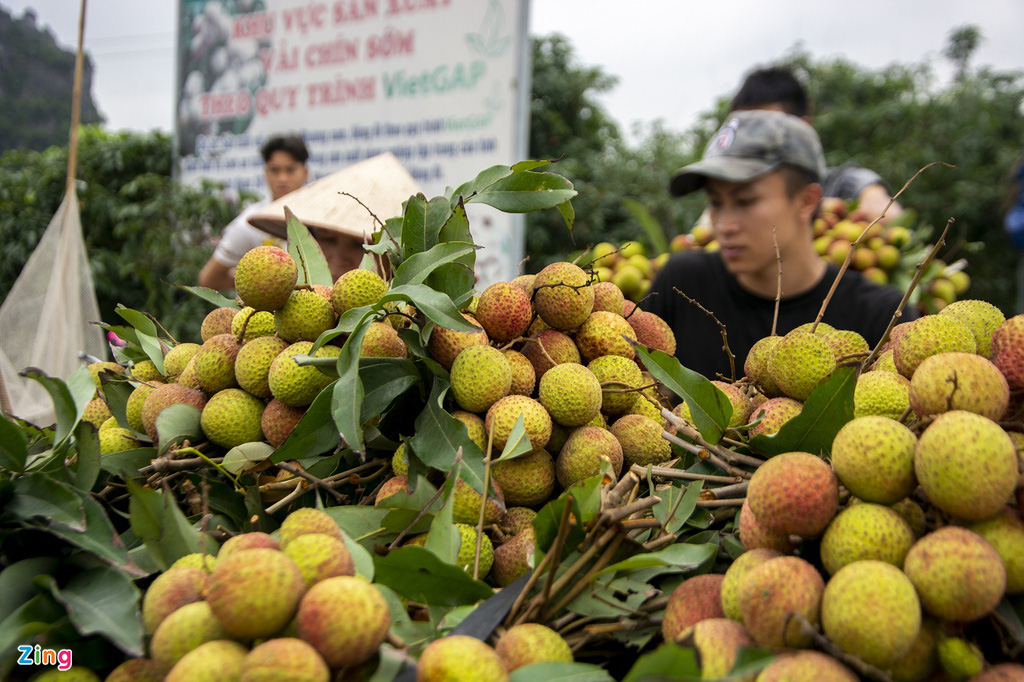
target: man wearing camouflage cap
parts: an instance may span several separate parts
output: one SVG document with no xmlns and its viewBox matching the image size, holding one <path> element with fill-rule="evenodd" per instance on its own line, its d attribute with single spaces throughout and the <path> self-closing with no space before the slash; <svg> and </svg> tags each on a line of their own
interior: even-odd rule
<svg viewBox="0 0 1024 682">
<path fill-rule="evenodd" d="M 819 138 L 811 126 L 799 118 L 778 111 L 734 111 L 709 144 L 702 160 L 678 170 L 671 179 L 670 191 L 678 197 L 702 189 L 707 193 L 711 220 L 720 249 L 716 252 L 686 251 L 674 254 L 652 283 L 651 295 L 641 307 L 660 316 L 672 327 L 678 339 L 676 355 L 683 365 L 713 379 L 717 373 L 729 377 L 729 361 L 723 350 L 718 324 L 674 290 L 679 290 L 711 311 L 725 326 L 739 373 L 752 344 L 771 333 L 778 279 L 778 263 L 774 244 L 776 240 L 782 261 L 782 291 L 777 332 L 783 334 L 804 323 L 813 322 L 839 268 L 822 260 L 813 247 L 812 223 L 821 197 L 825 163 Z M 846 272 L 822 320 L 836 327 L 859 332 L 872 346 L 879 341 L 901 298 L 900 292 L 865 280 L 858 272 Z M 914 319 L 914 311 L 906 310 L 902 320 Z"/>
</svg>

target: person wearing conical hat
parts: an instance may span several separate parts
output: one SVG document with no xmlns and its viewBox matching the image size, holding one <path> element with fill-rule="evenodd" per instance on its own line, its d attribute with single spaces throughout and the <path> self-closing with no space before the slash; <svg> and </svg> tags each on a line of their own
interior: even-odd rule
<svg viewBox="0 0 1024 682">
<path fill-rule="evenodd" d="M 422 191 L 415 180 L 393 154 L 386 152 L 351 165 L 308 184 L 248 215 L 250 225 L 280 239 L 287 237 L 286 207 L 314 234 L 335 280 L 347 271 L 358 268 L 365 254 L 363 245 L 371 242 L 373 234 L 382 228 L 384 221 L 403 214 L 403 202 Z"/>
<path fill-rule="evenodd" d="M 234 268 L 245 253 L 252 249 L 265 244 L 282 246 L 283 242 L 248 224 L 248 217 L 271 202 L 303 186 L 308 178 L 307 162 L 309 153 L 301 136 L 274 136 L 266 142 L 260 151 L 264 161 L 264 176 L 272 197 L 249 206 L 227 226 L 213 254 L 199 274 L 199 285 L 218 290 L 232 289 L 234 285 Z"/>
</svg>

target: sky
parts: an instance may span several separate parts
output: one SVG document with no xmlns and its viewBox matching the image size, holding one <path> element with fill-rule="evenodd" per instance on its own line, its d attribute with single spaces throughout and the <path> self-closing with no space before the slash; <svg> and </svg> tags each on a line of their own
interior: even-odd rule
<svg viewBox="0 0 1024 682">
<path fill-rule="evenodd" d="M 603 104 L 627 134 L 635 124 L 659 120 L 672 129 L 685 130 L 718 96 L 733 92 L 749 68 L 774 61 L 799 45 L 816 57 L 842 56 L 867 67 L 880 67 L 893 62 L 931 61 L 941 79 L 952 73 L 940 52 L 951 29 L 969 23 L 979 26 L 984 38 L 973 62 L 1001 69 L 1024 69 L 1024 50 L 1019 33 L 1024 25 L 1024 3 L 1017 0 L 860 0 L 853 4 L 817 0 L 741 0 L 709 2 L 682 0 L 533 0 L 530 7 L 530 30 L 533 36 L 559 32 L 571 40 L 581 64 L 599 67 L 620 80 L 614 90 L 602 97 Z M 178 0 L 111 1 L 91 0 L 88 4 L 85 44 L 94 62 L 93 96 L 110 129 L 171 130 L 174 107 L 174 48 Z M 50 27 L 60 43 L 71 48 L 77 41 L 77 3 L 73 0 L 0 0 L 0 5 L 19 16 L 27 6 L 36 10 L 38 24 Z"/>
</svg>

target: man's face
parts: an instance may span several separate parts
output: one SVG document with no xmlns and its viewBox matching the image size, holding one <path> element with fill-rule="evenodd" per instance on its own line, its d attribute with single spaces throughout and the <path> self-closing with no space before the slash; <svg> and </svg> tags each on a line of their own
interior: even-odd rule
<svg viewBox="0 0 1024 682">
<path fill-rule="evenodd" d="M 336 280 L 344 273 L 359 267 L 365 252 L 363 250 L 363 242 L 357 238 L 335 232 L 318 228 L 315 232 L 315 237 L 328 263 L 333 279 Z"/>
<path fill-rule="evenodd" d="M 709 202 L 709 212 L 724 263 L 728 271 L 735 275 L 774 272 L 778 265 L 773 240 L 773 231 L 782 254 L 800 240 L 812 240 L 808 225 L 816 204 L 815 192 L 820 194 L 819 185 L 810 185 L 791 197 L 787 195 L 785 179 L 781 172 L 775 172 L 746 183 L 737 183 L 709 178 L 705 187 Z"/>
<path fill-rule="evenodd" d="M 273 199 L 277 199 L 301 187 L 306 182 L 308 175 L 307 167 L 285 151 L 279 150 L 272 153 L 265 165 L 265 178 Z"/>
</svg>

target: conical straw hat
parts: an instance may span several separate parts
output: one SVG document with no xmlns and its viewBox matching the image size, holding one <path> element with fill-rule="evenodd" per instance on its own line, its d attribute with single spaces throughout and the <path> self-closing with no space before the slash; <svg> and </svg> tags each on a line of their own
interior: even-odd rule
<svg viewBox="0 0 1024 682">
<path fill-rule="evenodd" d="M 248 218 L 250 224 L 279 238 L 288 238 L 284 210 L 286 205 L 306 227 L 335 231 L 364 240 L 381 228 L 370 212 L 382 221 L 401 214 L 403 202 L 422 190 L 394 155 L 388 152 L 354 164 L 302 187 L 276 200 Z"/>
</svg>

